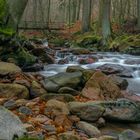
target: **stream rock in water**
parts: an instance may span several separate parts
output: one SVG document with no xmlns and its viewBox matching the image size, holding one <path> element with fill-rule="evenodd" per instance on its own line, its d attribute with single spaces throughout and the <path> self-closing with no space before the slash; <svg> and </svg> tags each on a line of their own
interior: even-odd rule
<svg viewBox="0 0 140 140">
<path fill-rule="evenodd" d="M 122 78 L 127 80 L 129 84 L 127 90 L 134 93 L 135 94 L 140 94 L 140 56 L 127 55 L 127 54 L 112 53 L 108 52 L 109 53 L 100 53 L 102 52 L 92 54 L 80 55 L 73 55 L 72 53 L 64 52 L 65 53 L 61 52 L 58 51 L 56 54 L 56 64 L 48 65 L 44 68 L 45 70 L 40 73 L 46 77 L 54 75 L 61 72 L 65 72 L 68 66 L 80 66 L 85 69 L 97 70 L 98 69 L 105 73 L 106 74 L 114 74 Z M 61 64 L 57 64 L 58 63 L 62 60 L 66 60 L 65 59 L 67 60 L 66 63 Z M 83 58 L 85 63 L 81 64 L 81 59 L 83 62 Z M 91 58 L 94 58 L 94 61 L 91 61 Z"/>
</svg>

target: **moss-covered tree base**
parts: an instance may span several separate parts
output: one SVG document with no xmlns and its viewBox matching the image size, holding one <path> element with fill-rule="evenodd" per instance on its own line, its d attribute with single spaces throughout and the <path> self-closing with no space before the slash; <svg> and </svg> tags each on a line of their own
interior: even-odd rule
<svg viewBox="0 0 140 140">
<path fill-rule="evenodd" d="M 109 47 L 110 49 L 111 50 L 120 52 L 125 53 L 133 54 L 136 55 L 140 55 L 140 37 L 139 33 L 138 35 L 134 35 L 135 34 L 131 35 L 123 35 L 118 37 L 111 42 Z"/>
</svg>

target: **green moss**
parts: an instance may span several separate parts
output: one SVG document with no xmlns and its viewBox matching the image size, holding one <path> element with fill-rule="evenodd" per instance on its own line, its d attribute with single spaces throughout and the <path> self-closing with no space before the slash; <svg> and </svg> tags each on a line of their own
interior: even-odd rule
<svg viewBox="0 0 140 140">
<path fill-rule="evenodd" d="M 89 32 L 87 33 L 78 35 L 78 33 L 75 37 L 75 41 L 74 39 L 73 44 L 77 44 L 77 46 L 85 48 L 93 49 L 97 49 L 101 46 L 102 38 L 99 36 L 95 35 L 91 32 Z"/>
<path fill-rule="evenodd" d="M 123 35 L 115 38 L 110 44 L 110 49 L 115 49 L 123 52 L 124 50 L 124 52 L 131 47 L 139 48 L 138 47 L 140 48 L 140 35 L 129 35 L 125 34 L 127 35 Z"/>
<path fill-rule="evenodd" d="M 13 29 L 9 28 L 0 28 L 0 34 L 7 35 L 7 36 L 11 36 L 16 33 L 15 32 Z"/>
<path fill-rule="evenodd" d="M 62 38 L 54 38 L 48 41 L 56 46 L 60 46 L 60 47 L 64 46 L 64 45 L 66 41 L 67 40 L 65 40 Z"/>
</svg>

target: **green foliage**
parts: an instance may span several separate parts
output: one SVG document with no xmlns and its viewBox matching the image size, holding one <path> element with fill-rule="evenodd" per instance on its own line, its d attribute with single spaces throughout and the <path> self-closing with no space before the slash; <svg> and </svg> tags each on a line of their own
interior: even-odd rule
<svg viewBox="0 0 140 140">
<path fill-rule="evenodd" d="M 5 14 L 6 4 L 6 0 L 0 0 L 0 24 L 2 24 L 2 21 Z"/>
<path fill-rule="evenodd" d="M 3 34 L 9 36 L 11 36 L 16 33 L 15 32 L 13 29 L 9 28 L 0 28 L 0 34 Z"/>
</svg>

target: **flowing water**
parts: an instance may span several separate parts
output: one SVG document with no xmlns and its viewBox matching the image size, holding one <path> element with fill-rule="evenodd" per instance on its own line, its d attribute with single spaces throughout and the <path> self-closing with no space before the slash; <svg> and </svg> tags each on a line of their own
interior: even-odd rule
<svg viewBox="0 0 140 140">
<path fill-rule="evenodd" d="M 134 56 L 125 54 L 113 53 L 107 52 L 109 53 L 104 53 L 100 52 L 95 54 L 85 55 L 73 55 L 73 54 L 68 52 L 62 53 L 60 53 L 59 50 L 56 54 L 56 64 L 54 64 L 49 65 L 45 66 L 45 70 L 40 73 L 46 77 L 54 75 L 61 72 L 65 72 L 67 67 L 70 66 L 75 65 L 79 65 L 84 68 L 87 69 L 96 69 L 96 68 L 105 64 L 113 64 L 117 66 L 118 65 L 122 66 L 124 68 L 129 71 L 129 75 L 133 75 L 132 76 L 131 78 L 126 78 L 125 76 L 125 79 L 127 79 L 129 83 L 128 90 L 134 92 L 132 93 L 139 94 L 140 96 L 140 56 Z M 98 61 L 94 63 L 86 64 L 83 65 L 79 64 L 79 60 L 82 59 L 91 58 L 89 57 L 97 58 L 98 60 Z M 62 59 L 67 61 L 68 64 L 57 64 Z M 126 73 L 125 70 L 124 73 Z"/>
</svg>

